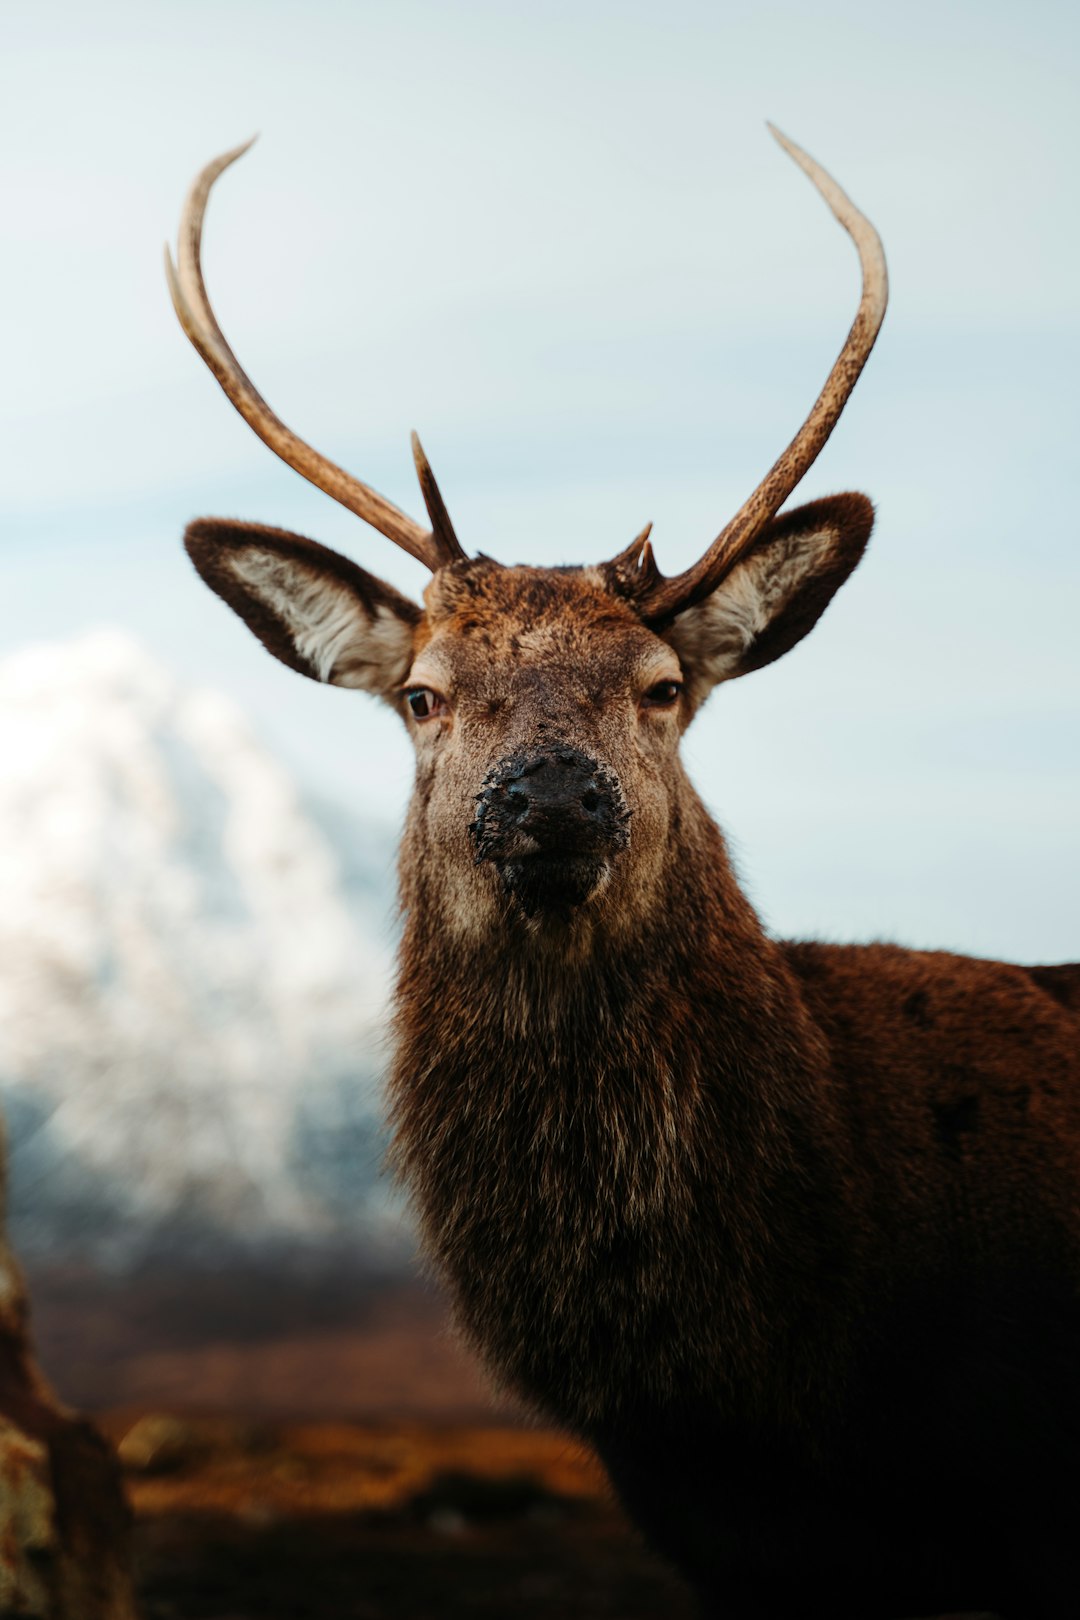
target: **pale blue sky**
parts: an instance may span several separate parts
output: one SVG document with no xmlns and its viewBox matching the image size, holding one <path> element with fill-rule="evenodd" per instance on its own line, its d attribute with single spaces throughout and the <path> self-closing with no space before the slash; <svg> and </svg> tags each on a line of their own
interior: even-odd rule
<svg viewBox="0 0 1080 1620">
<path fill-rule="evenodd" d="M 1076 533 L 1078 390 L 1078 13 L 1067 4 L 593 3 L 145 3 L 21 7 L 7 18 L 0 70 L 0 250 L 5 290 L 0 434 L 0 649 L 110 621 L 139 633 L 172 668 L 230 691 L 307 783 L 394 823 L 409 789 L 410 752 L 394 717 L 356 695 L 322 691 L 273 663 L 192 577 L 178 543 L 186 519 L 207 511 L 293 526 L 342 549 L 414 592 L 422 571 L 275 461 L 232 411 L 174 324 L 159 260 L 190 178 L 208 157 L 259 129 L 262 139 L 214 193 L 205 242 L 208 281 L 225 330 L 262 391 L 299 432 L 417 514 L 407 430 L 420 429 L 465 544 L 508 560 L 577 561 L 613 553 L 651 517 L 662 567 L 683 567 L 738 505 L 803 417 L 847 328 L 858 292 L 855 254 L 807 183 L 764 132 L 771 117 L 826 164 L 882 231 L 894 293 L 880 344 L 841 424 L 800 494 L 864 487 L 880 508 L 869 557 L 808 642 L 779 664 L 718 694 L 687 739 L 692 772 L 734 840 L 751 892 L 777 930 L 945 946 L 1029 959 L 1079 956 L 1080 537 Z"/>
</svg>

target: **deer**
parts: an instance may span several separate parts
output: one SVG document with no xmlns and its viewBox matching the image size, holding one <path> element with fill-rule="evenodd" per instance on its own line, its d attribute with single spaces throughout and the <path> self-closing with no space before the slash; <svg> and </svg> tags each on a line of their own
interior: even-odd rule
<svg viewBox="0 0 1080 1620">
<path fill-rule="evenodd" d="M 311 680 L 370 693 L 399 712 L 415 748 L 417 769 L 398 862 L 401 915 L 389 1097 L 392 1166 L 412 1196 L 423 1250 L 447 1286 L 457 1327 L 500 1387 L 596 1451 L 631 1522 L 686 1579 L 708 1617 L 782 1620 L 813 1607 L 837 1620 L 876 1620 L 980 1609 L 1018 1620 L 1060 1620 L 1080 1604 L 1080 965 L 1022 966 L 882 943 L 847 946 L 771 938 L 736 880 L 725 841 L 681 765 L 680 738 L 714 689 L 775 661 L 804 639 L 863 556 L 875 513 L 866 495 L 844 492 L 780 511 L 829 438 L 877 339 L 889 296 L 884 251 L 875 229 L 816 160 L 773 129 L 855 243 L 863 278 L 856 316 L 824 387 L 792 442 L 695 564 L 673 576 L 660 572 L 647 527 L 610 562 L 550 567 L 507 565 L 463 549 L 418 437 L 411 443 L 429 528 L 296 437 L 243 372 L 212 311 L 200 266 L 203 222 L 211 187 L 246 145 L 204 167 L 185 201 L 168 285 L 181 327 L 249 427 L 286 463 L 429 570 L 422 606 L 345 557 L 297 534 L 242 520 L 198 518 L 184 538 L 196 571 L 278 660 Z"/>
</svg>

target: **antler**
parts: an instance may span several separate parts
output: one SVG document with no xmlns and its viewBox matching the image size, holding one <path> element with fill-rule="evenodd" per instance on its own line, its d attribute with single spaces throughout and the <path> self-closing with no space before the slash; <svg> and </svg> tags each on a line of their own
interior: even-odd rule
<svg viewBox="0 0 1080 1620">
<path fill-rule="evenodd" d="M 166 273 L 174 307 L 182 327 L 234 406 L 263 441 L 291 467 L 433 571 L 464 556 L 422 452 L 421 485 L 434 527 L 429 533 L 387 499 L 302 441 L 276 416 L 245 374 L 224 336 L 210 305 L 201 269 L 200 254 L 203 219 L 211 188 L 222 172 L 251 147 L 251 140 L 209 162 L 196 178 L 185 201 L 179 228 L 176 268 L 166 246 Z"/>
<path fill-rule="evenodd" d="M 666 579 L 656 566 L 647 530 L 610 564 L 646 620 L 668 619 L 709 595 L 748 552 L 764 528 L 815 461 L 837 421 L 874 345 L 887 305 L 888 285 L 884 251 L 876 231 L 821 165 L 769 123 L 770 132 L 815 184 L 838 220 L 854 239 L 862 267 L 863 285 L 858 311 L 845 343 L 812 410 L 797 434 L 761 483 L 694 566 L 679 575 Z"/>
</svg>

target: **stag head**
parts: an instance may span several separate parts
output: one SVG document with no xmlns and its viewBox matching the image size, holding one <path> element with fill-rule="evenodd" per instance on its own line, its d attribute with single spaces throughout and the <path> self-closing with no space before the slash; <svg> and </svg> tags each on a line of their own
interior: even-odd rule
<svg viewBox="0 0 1080 1620">
<path fill-rule="evenodd" d="M 463 552 L 417 436 L 412 445 L 430 531 L 296 437 L 269 408 L 240 367 L 212 313 L 199 265 L 203 216 L 212 184 L 246 146 L 209 163 L 192 186 L 181 220 L 177 267 L 165 260 L 175 309 L 187 334 L 245 420 L 283 460 L 430 568 L 423 609 L 351 561 L 301 536 L 253 524 L 204 518 L 189 525 L 185 542 L 197 570 L 278 659 L 313 680 L 370 691 L 400 712 L 415 745 L 418 771 L 405 844 L 411 883 L 437 871 L 433 902 L 450 934 L 501 924 L 556 936 L 624 926 L 660 898 L 662 872 L 690 795 L 677 752 L 682 732 L 713 687 L 773 661 L 806 635 L 862 556 L 872 525 L 872 505 L 862 494 L 841 494 L 776 515 L 824 445 L 870 353 L 884 314 L 888 287 L 882 246 L 873 228 L 818 164 L 774 130 L 856 242 L 863 271 L 863 292 L 852 329 L 808 418 L 759 486 L 690 570 L 668 579 L 658 571 L 646 528 L 624 552 L 605 564 L 560 568 L 507 567 Z"/>
</svg>

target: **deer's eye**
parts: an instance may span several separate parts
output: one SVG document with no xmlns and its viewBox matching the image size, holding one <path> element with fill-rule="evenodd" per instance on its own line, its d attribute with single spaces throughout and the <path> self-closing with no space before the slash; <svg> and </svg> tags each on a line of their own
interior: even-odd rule
<svg viewBox="0 0 1080 1620">
<path fill-rule="evenodd" d="M 682 683 L 675 680 L 665 680 L 657 683 L 646 691 L 642 699 L 642 706 L 646 708 L 673 708 L 678 701 L 683 689 Z"/>
<path fill-rule="evenodd" d="M 433 718 L 445 712 L 447 706 L 445 700 L 432 689 L 424 687 L 408 688 L 405 694 L 406 701 L 414 718 L 421 721 Z"/>
</svg>

